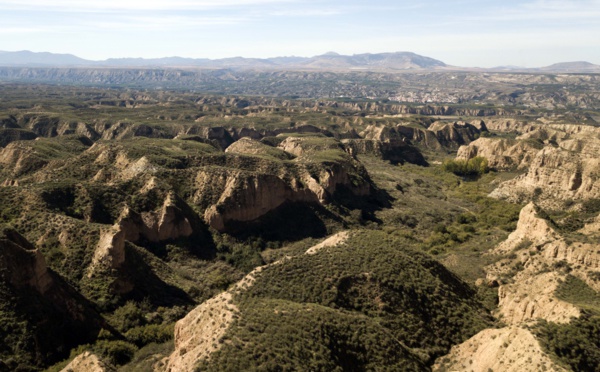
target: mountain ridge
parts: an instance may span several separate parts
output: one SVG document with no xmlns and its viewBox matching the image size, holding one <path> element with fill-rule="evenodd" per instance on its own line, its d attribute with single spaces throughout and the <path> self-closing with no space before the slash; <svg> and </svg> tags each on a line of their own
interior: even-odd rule
<svg viewBox="0 0 600 372">
<path fill-rule="evenodd" d="M 265 58 L 249 58 L 240 56 L 216 59 L 173 56 L 156 58 L 141 58 L 137 57 L 111 58 L 103 60 L 90 60 L 81 58 L 72 54 L 62 54 L 47 52 L 33 52 L 26 50 L 20 51 L 0 51 L 0 66 L 7 67 L 96 67 L 105 68 L 128 67 L 144 68 L 167 67 L 179 68 L 183 67 L 212 69 L 216 68 L 265 69 L 273 70 L 282 69 L 335 70 L 436 70 L 440 69 L 505 71 L 510 72 L 520 71 L 527 72 L 600 72 L 600 66 L 586 61 L 559 62 L 547 66 L 531 68 L 510 65 L 487 68 L 481 68 L 449 65 L 440 60 L 406 51 L 378 53 L 364 53 L 349 55 L 343 55 L 332 51 L 312 57 L 290 56 L 281 56 Z"/>
</svg>

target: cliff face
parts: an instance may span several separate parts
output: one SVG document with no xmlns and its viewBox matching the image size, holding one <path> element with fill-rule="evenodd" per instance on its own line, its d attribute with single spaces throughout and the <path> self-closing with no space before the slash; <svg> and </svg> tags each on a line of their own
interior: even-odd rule
<svg viewBox="0 0 600 372">
<path fill-rule="evenodd" d="M 530 164 L 528 172 L 512 180 L 506 181 L 490 194 L 490 196 L 517 202 L 532 200 L 535 196 L 542 206 L 549 206 L 568 199 L 581 200 L 600 197 L 600 187 L 596 181 L 598 177 L 597 172 L 600 162 L 595 151 L 580 151 L 576 152 L 562 147 L 561 143 L 561 147 L 547 147 L 537 153 Z M 572 148 L 573 142 L 563 144 Z"/>
<path fill-rule="evenodd" d="M 480 138 L 467 145 L 462 146 L 458 149 L 457 158 L 467 160 L 478 156 L 485 157 L 488 161 L 489 168 L 500 170 L 521 169 L 528 167 L 531 163 L 536 154 L 540 151 L 540 147 L 530 142 L 505 139 Z"/>
<path fill-rule="evenodd" d="M 26 239 L 13 230 L 4 230 L 1 239 L 2 248 L 0 251 L 2 261 L 0 263 L 3 269 L 3 279 L 15 287 L 20 288 L 28 286 L 33 288 L 42 295 L 48 292 L 55 283 L 46 265 L 44 258 L 39 251 L 34 248 Z"/>
<path fill-rule="evenodd" d="M 232 170 L 227 168 L 213 167 L 200 170 L 196 175 L 194 187 L 195 191 L 194 202 L 199 205 L 205 206 L 204 219 L 208 225 L 220 231 L 226 231 L 229 223 L 253 221 L 286 203 L 303 202 L 317 204 L 325 204 L 331 202 L 339 188 L 343 188 L 358 196 L 368 195 L 372 190 L 367 174 L 359 163 L 353 159 L 340 148 L 340 144 L 332 139 L 288 137 L 278 148 L 296 158 L 292 162 L 284 163 L 267 159 L 256 162 L 253 168 L 245 170 Z M 268 172 L 255 172 L 257 168 L 268 169 Z M 241 151 L 234 143 L 234 149 Z M 272 153 L 266 153 L 270 158 Z"/>
<path fill-rule="evenodd" d="M 150 242 L 157 242 L 177 239 L 181 237 L 189 237 L 194 231 L 192 226 L 195 215 L 188 213 L 187 216 L 182 209 L 188 209 L 183 206 L 184 202 L 180 200 L 173 194 L 169 193 L 165 199 L 161 208 L 157 211 L 146 211 L 138 213 L 127 207 L 124 208 L 116 224 L 117 224 L 124 235 L 124 239 L 133 242 L 137 242 L 141 239 Z"/>
<path fill-rule="evenodd" d="M 3 228 L 0 234 L 0 286 L 3 290 L 1 296 L 9 296 L 2 299 L 4 318 L 0 320 L 3 340 L 7 342 L 0 353 L 4 360 L 20 356 L 24 352 L 30 352 L 34 360 L 22 361 L 36 365 L 42 365 L 55 362 L 65 357 L 69 349 L 79 344 L 94 340 L 101 328 L 106 327 L 105 322 L 86 300 L 47 267 L 44 257 L 24 238 L 13 230 Z M 27 329 L 18 330 L 21 326 Z"/>
<path fill-rule="evenodd" d="M 413 126 L 408 126 L 400 125 L 395 129 L 413 143 L 418 143 L 430 149 L 439 150 L 443 148 L 457 148 L 462 145 L 467 144 L 479 137 L 480 133 L 487 130 L 484 125 L 480 124 L 477 126 L 467 123 L 461 122 L 448 123 L 444 122 L 435 122 L 426 129 Z"/>
<path fill-rule="evenodd" d="M 523 133 L 514 140 L 490 138 L 481 138 L 459 149 L 457 158 L 467 159 L 477 156 L 482 156 L 488 159 L 490 166 L 497 169 L 527 168 L 527 172 L 513 179 L 504 182 L 490 194 L 490 196 L 516 202 L 525 202 L 534 200 L 542 206 L 555 208 L 568 199 L 578 201 L 600 197 L 600 190 L 596 181 L 598 177 L 597 170 L 600 166 L 600 128 L 582 125 L 553 124 L 543 125 L 535 124 L 526 128 L 527 132 Z"/>
<path fill-rule="evenodd" d="M 557 323 L 568 323 L 575 317 L 581 316 L 582 311 L 580 307 L 558 298 L 556 292 L 560 285 L 567 280 L 567 273 L 580 279 L 596 291 L 600 290 L 600 285 L 594 277 L 600 267 L 600 255 L 596 244 L 590 243 L 600 230 L 597 219 L 578 231 L 584 238 L 579 241 L 574 241 L 562 235 L 545 219 L 539 216 L 539 208 L 533 203 L 529 203 L 521 210 L 516 230 L 490 253 L 501 259 L 497 262 L 487 267 L 487 282 L 499 282 L 497 316 L 509 326 L 498 330 L 485 330 L 464 343 L 453 348 L 450 354 L 438 360 L 434 369 L 450 368 L 460 370 L 466 368 L 482 371 L 500 366 L 510 360 L 507 370 L 521 370 L 532 371 L 539 370 L 544 365 L 550 370 L 563 371 L 563 368 L 554 364 L 541 348 L 536 338 L 526 327 L 541 319 Z M 503 340 L 501 345 L 497 343 L 499 339 Z M 529 361 L 525 366 L 522 361 Z M 566 270 L 558 269 L 565 266 Z"/>
</svg>

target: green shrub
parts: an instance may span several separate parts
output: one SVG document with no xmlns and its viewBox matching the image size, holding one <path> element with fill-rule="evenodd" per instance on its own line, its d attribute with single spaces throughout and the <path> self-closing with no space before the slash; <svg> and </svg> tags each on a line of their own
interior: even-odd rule
<svg viewBox="0 0 600 372">
<path fill-rule="evenodd" d="M 141 347 L 151 343 L 163 343 L 172 339 L 174 332 L 174 323 L 169 324 L 163 324 L 161 325 L 153 324 L 140 327 L 136 327 L 129 330 L 125 335 L 128 341 L 139 347 Z"/>
<path fill-rule="evenodd" d="M 142 326 L 145 322 L 144 312 L 132 301 L 128 301 L 125 305 L 115 310 L 111 318 L 111 322 L 114 327 L 121 332 L 125 332 L 132 328 Z"/>
<path fill-rule="evenodd" d="M 443 162 L 442 166 L 445 171 L 453 173 L 460 176 L 479 176 L 488 172 L 489 171 L 488 162 L 486 158 L 477 156 L 468 160 L 459 159 L 455 160 L 447 160 Z"/>
<path fill-rule="evenodd" d="M 82 353 L 88 351 L 96 355 L 101 358 L 105 359 L 110 363 L 117 366 L 123 365 L 129 362 L 133 357 L 137 350 L 136 346 L 127 342 L 119 340 L 100 340 L 92 345 L 82 345 L 71 351 L 71 359 Z"/>
<path fill-rule="evenodd" d="M 590 317 L 584 316 L 565 324 L 558 324 L 540 320 L 534 330 L 545 349 L 556 355 L 563 362 L 569 366 L 575 371 L 600 371 L 600 318 L 596 316 Z"/>
</svg>

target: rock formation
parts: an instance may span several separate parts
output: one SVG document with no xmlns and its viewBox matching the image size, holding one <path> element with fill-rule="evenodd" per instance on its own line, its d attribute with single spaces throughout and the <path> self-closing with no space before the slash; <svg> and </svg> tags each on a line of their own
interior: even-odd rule
<svg viewBox="0 0 600 372">
<path fill-rule="evenodd" d="M 116 372 L 117 370 L 115 367 L 107 363 L 102 360 L 96 355 L 89 352 L 84 352 L 73 359 L 66 367 L 61 370 L 61 372 Z"/>
<path fill-rule="evenodd" d="M 568 371 L 564 368 L 556 364 L 548 354 L 544 352 L 538 341 L 530 331 L 521 327 L 514 326 L 497 329 L 487 329 L 479 333 L 463 343 L 453 347 L 449 354 L 439 359 L 433 367 L 433 371 L 463 371 L 482 372 L 495 371 L 518 372 L 524 371 L 531 372 L 542 371 Z"/>
<path fill-rule="evenodd" d="M 600 165 L 599 157 L 600 153 L 600 132 L 597 128 L 579 125 L 552 125 L 531 131 L 519 137 L 546 141 L 546 146 L 535 154 L 530 162 L 528 172 L 512 180 L 506 181 L 489 195 L 493 197 L 505 199 L 516 202 L 535 200 L 544 207 L 557 207 L 560 201 L 573 200 L 583 200 L 600 197 L 600 188 L 596 182 Z M 465 150 L 462 156 L 467 156 L 471 150 Z M 554 131 L 552 135 L 548 137 L 548 131 Z"/>
<path fill-rule="evenodd" d="M 252 160 L 254 165 L 233 171 L 229 168 L 213 167 L 203 168 L 196 173 L 194 203 L 205 209 L 204 218 L 207 224 L 220 231 L 226 231 L 228 223 L 253 221 L 287 203 L 301 202 L 322 204 L 331 202 L 339 188 L 345 188 L 355 195 L 365 196 L 371 192 L 371 185 L 366 172 L 361 165 L 344 151 L 339 142 L 331 138 L 311 137 L 289 137 L 280 144 L 280 149 L 297 157 L 292 161 L 283 163 L 275 157 L 281 152 L 274 152 L 275 160 L 265 159 Z M 249 152 L 265 150 L 264 145 L 255 145 L 244 139 L 242 145 L 233 144 L 233 150 Z M 249 150 L 248 144 L 252 144 L 253 150 Z M 243 157 L 237 161 L 246 161 Z M 229 158 L 235 162 L 236 158 Z"/>
<path fill-rule="evenodd" d="M 541 147 L 531 142 L 505 139 L 485 138 L 480 138 L 467 145 L 464 145 L 459 148 L 457 154 L 457 159 L 462 159 L 467 160 L 479 156 L 487 159 L 489 167 L 493 169 L 500 170 L 521 169 L 529 167 L 535 155 L 539 152 Z"/>
</svg>

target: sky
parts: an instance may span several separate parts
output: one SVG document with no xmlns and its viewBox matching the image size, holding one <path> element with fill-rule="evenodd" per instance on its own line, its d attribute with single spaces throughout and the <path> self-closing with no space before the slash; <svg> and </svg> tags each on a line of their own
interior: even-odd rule
<svg viewBox="0 0 600 372">
<path fill-rule="evenodd" d="M 584 61 L 600 64 L 600 0 L 478 0 L 437 1 L 363 0 L 100 0 L 0 0 L 0 51 L 29 50 L 39 52 L 67 53 L 94 60 L 128 57 L 152 58 L 174 56 L 201 58 L 301 56 L 308 57 L 334 51 L 343 54 L 351 54 L 408 51 L 437 59 L 454 66 L 473 67 L 517 66 L 540 67 L 559 62 Z"/>
</svg>

